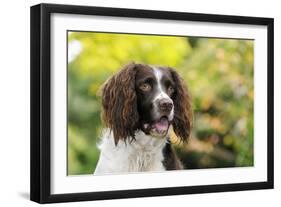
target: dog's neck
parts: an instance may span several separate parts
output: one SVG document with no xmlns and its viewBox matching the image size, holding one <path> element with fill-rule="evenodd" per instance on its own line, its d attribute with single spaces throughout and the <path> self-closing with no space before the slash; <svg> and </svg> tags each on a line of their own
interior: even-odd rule
<svg viewBox="0 0 281 207">
<path fill-rule="evenodd" d="M 160 138 L 158 137 L 154 137 L 146 134 L 142 131 L 137 131 L 135 135 L 135 140 L 132 141 L 132 146 L 138 149 L 144 150 L 147 151 L 155 151 L 155 149 L 161 148 L 165 145 L 167 138 L 165 137 Z M 124 143 L 124 142 L 120 144 L 123 145 Z"/>
<path fill-rule="evenodd" d="M 154 137 L 147 135 L 142 131 L 136 131 L 135 136 L 135 140 L 130 141 L 126 141 L 120 140 L 117 145 L 115 145 L 113 135 L 109 130 L 105 130 L 102 137 L 101 142 L 99 146 L 101 152 L 99 161 L 95 170 L 95 174 L 115 173 L 126 172 L 155 171 L 163 171 L 164 169 L 163 164 L 162 166 L 163 155 L 162 151 L 167 141 L 166 137 L 160 138 Z"/>
</svg>

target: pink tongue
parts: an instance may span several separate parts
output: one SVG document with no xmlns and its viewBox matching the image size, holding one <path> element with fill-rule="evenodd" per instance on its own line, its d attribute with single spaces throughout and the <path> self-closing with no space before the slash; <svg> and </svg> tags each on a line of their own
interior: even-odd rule
<svg viewBox="0 0 281 207">
<path fill-rule="evenodd" d="M 167 118 L 162 118 L 157 122 L 155 124 L 155 128 L 159 131 L 164 131 L 168 129 L 169 124 Z"/>
</svg>

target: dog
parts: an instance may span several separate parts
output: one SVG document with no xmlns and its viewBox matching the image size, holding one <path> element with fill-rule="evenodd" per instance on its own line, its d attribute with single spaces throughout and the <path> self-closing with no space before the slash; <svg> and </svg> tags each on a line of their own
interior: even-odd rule
<svg viewBox="0 0 281 207">
<path fill-rule="evenodd" d="M 182 165 L 171 146 L 170 137 L 171 130 L 173 130 L 177 137 L 184 142 L 189 138 L 192 124 L 192 115 L 191 98 L 187 88 L 183 81 L 175 70 L 169 67 L 158 67 L 142 64 L 131 63 L 126 65 L 116 74 L 106 81 L 102 88 L 102 119 L 106 127 L 103 132 L 99 146 L 100 152 L 100 156 L 94 174 L 97 175 L 117 173 L 161 171 L 183 169 Z"/>
</svg>

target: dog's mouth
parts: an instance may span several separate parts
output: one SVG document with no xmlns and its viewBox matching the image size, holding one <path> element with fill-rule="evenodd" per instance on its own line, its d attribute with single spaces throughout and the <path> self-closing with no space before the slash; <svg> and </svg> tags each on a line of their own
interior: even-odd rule
<svg viewBox="0 0 281 207">
<path fill-rule="evenodd" d="M 146 123 L 143 125 L 145 132 L 146 132 L 153 136 L 158 137 L 164 137 L 167 133 L 169 129 L 170 124 L 171 124 L 167 117 L 166 116 L 162 116 L 161 118 L 157 120 L 150 124 Z"/>
</svg>

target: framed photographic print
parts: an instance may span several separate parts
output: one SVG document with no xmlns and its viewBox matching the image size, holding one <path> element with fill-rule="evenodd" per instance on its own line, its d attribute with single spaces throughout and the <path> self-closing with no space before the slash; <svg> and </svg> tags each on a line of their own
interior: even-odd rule
<svg viewBox="0 0 281 207">
<path fill-rule="evenodd" d="M 273 19 L 269 18 L 234 16 L 113 8 L 45 4 L 31 6 L 31 200 L 42 203 L 126 198 L 246 190 L 273 188 Z"/>
</svg>

